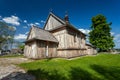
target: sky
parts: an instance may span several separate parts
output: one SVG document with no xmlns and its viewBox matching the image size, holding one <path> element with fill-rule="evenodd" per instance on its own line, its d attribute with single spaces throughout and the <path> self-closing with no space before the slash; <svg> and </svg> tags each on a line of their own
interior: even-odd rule
<svg viewBox="0 0 120 80">
<path fill-rule="evenodd" d="M 107 19 L 107 23 L 112 22 L 112 24 L 110 27 L 112 28 L 111 33 L 114 36 L 115 48 L 120 48 L 120 4 L 120 0 L 0 0 L 0 21 L 6 22 L 9 25 L 14 26 L 15 31 L 16 29 L 15 36 L 15 40 L 22 41 L 24 41 L 26 38 L 31 27 L 31 25 L 36 25 L 42 28 L 43 28 L 45 22 L 47 18 L 50 11 L 51 11 L 56 15 L 62 18 L 64 18 L 67 10 L 69 17 L 69 19 L 70 23 L 80 30 L 87 34 L 90 30 L 91 23 L 91 19 L 92 17 L 97 15 L 98 14 L 103 14 Z"/>
</svg>

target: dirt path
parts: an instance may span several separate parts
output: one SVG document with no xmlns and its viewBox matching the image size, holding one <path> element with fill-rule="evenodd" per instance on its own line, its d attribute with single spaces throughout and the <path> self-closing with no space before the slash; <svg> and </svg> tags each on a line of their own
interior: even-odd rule
<svg viewBox="0 0 120 80">
<path fill-rule="evenodd" d="M 0 58 L 0 80 L 35 80 L 34 76 L 30 75 L 29 75 L 25 72 L 26 71 L 22 69 L 15 65 L 15 64 L 19 64 L 25 62 L 29 62 L 31 61 L 25 58 Z"/>
</svg>

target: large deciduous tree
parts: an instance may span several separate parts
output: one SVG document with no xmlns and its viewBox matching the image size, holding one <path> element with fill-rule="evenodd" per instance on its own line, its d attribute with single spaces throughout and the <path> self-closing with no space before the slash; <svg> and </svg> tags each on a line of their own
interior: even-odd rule
<svg viewBox="0 0 120 80">
<path fill-rule="evenodd" d="M 89 34 L 90 35 L 89 38 L 90 43 L 95 46 L 100 50 L 98 51 L 107 51 L 113 48 L 115 45 L 113 41 L 113 37 L 110 32 L 111 30 L 110 25 L 113 23 L 107 23 L 106 17 L 101 14 L 98 15 L 93 17 L 92 18 L 92 24 L 91 29 L 92 29 Z"/>
<path fill-rule="evenodd" d="M 15 30 L 16 29 L 12 26 L 9 26 L 5 23 L 4 22 L 0 22 L 0 51 L 4 45 L 4 48 L 7 48 L 9 44 L 12 44 L 14 36 Z"/>
</svg>

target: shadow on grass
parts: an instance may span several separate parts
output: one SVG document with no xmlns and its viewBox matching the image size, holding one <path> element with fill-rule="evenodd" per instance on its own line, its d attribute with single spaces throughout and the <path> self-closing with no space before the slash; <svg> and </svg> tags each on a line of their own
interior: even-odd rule
<svg viewBox="0 0 120 80">
<path fill-rule="evenodd" d="M 87 71 L 84 70 L 78 67 L 79 68 L 71 68 L 71 72 L 70 70 L 71 76 L 70 75 L 71 79 L 72 80 L 100 80 L 100 79 L 91 74 Z"/>
<path fill-rule="evenodd" d="M 27 72 L 34 75 L 35 75 L 37 80 L 101 80 L 96 77 L 92 75 L 88 72 L 78 67 L 76 68 L 71 67 L 71 70 L 67 72 L 69 73 L 65 73 L 68 75 L 67 77 L 63 74 L 59 73 L 59 70 L 54 70 L 49 72 L 44 70 L 39 69 L 37 70 L 31 70 Z"/>
<path fill-rule="evenodd" d="M 92 69 L 99 74 L 99 76 L 95 74 L 92 74 L 86 70 L 82 69 L 79 67 L 71 67 L 70 70 L 65 72 L 64 74 L 60 73 L 60 70 L 56 70 L 56 69 L 49 71 L 40 69 L 34 70 L 29 70 L 28 73 L 33 75 L 37 77 L 35 78 L 38 80 L 120 80 L 120 67 L 109 67 L 98 65 L 91 65 L 91 69 Z"/>
<path fill-rule="evenodd" d="M 67 80 L 67 78 L 65 77 L 63 77 L 65 76 L 59 73 L 58 72 L 57 70 L 49 71 L 47 71 L 40 69 L 36 70 L 29 70 L 28 73 L 35 75 L 36 79 L 37 80 Z"/>
<path fill-rule="evenodd" d="M 79 67 L 71 67 L 69 71 L 66 71 L 66 73 L 60 73 L 60 72 L 59 68 L 57 71 L 56 69 L 48 71 L 46 70 L 40 69 L 34 70 L 30 70 L 26 73 L 16 72 L 12 73 L 9 75 L 1 79 L 2 80 L 33 80 L 35 79 L 32 75 L 34 75 L 36 77 L 36 80 L 120 80 L 120 67 L 118 67 L 112 66 L 114 67 L 109 66 L 109 67 L 98 65 L 91 65 L 91 69 L 92 69 L 98 73 L 99 73 L 99 76 L 103 76 L 98 78 L 99 77 L 95 74 L 92 74 L 87 71 L 82 69 Z M 29 74 L 33 74 L 31 75 L 29 75 Z"/>
<path fill-rule="evenodd" d="M 109 67 L 98 65 L 92 65 L 91 68 L 97 72 L 105 78 L 105 80 L 120 80 L 120 67 L 118 67 L 112 66 L 114 67 L 109 66 Z"/>
</svg>

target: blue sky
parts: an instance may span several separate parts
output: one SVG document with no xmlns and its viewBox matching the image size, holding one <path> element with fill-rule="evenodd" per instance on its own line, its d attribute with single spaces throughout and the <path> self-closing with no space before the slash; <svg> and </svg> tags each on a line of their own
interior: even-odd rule
<svg viewBox="0 0 120 80">
<path fill-rule="evenodd" d="M 112 22 L 111 28 L 112 28 L 111 32 L 114 37 L 114 41 L 116 45 L 116 48 L 120 48 L 120 4 L 119 6 L 120 0 L 0 0 L 0 20 L 5 22 L 15 27 L 16 29 L 15 39 L 20 41 L 25 39 L 29 30 L 31 26 L 30 25 L 36 24 L 42 28 L 51 9 L 52 9 L 53 13 L 54 13 L 62 18 L 64 18 L 66 10 L 67 12 L 68 10 L 69 19 L 71 24 L 76 25 L 74 26 L 86 33 L 89 32 L 91 24 L 91 19 L 92 17 L 97 15 L 98 14 L 102 14 L 105 16 L 106 16 L 108 22 Z"/>
</svg>

